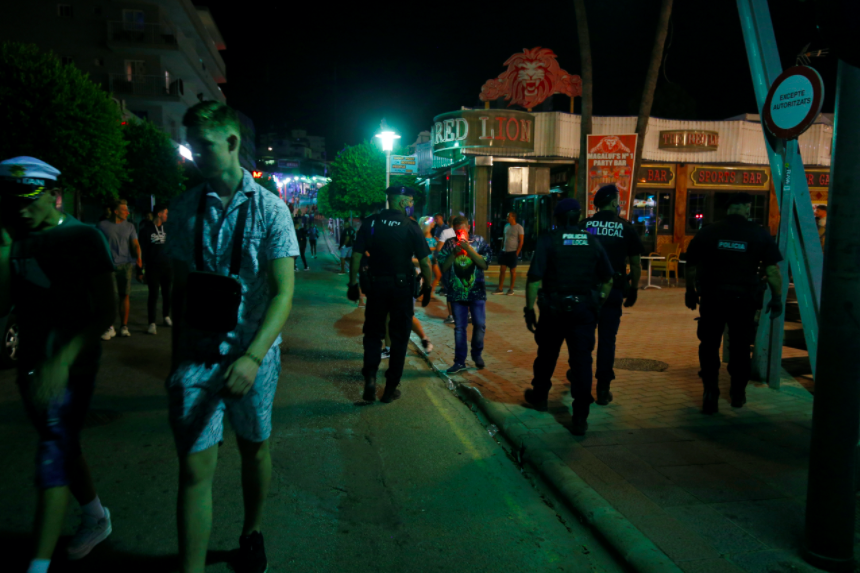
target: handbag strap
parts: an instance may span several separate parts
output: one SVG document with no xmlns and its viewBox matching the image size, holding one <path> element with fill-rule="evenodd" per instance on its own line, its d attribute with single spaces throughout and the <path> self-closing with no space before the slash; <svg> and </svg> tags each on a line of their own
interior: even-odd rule
<svg viewBox="0 0 860 573">
<path fill-rule="evenodd" d="M 236 225 L 233 235 L 233 242 L 231 256 L 231 262 L 229 271 L 230 275 L 237 275 L 241 265 L 242 246 L 246 221 L 249 208 L 251 202 L 251 198 L 247 198 L 247 200 L 240 206 Z M 195 228 L 195 262 L 196 270 L 201 271 L 205 270 L 205 265 L 203 257 L 203 222 L 206 211 L 207 193 L 205 188 L 202 193 L 198 207 L 197 218 Z"/>
</svg>

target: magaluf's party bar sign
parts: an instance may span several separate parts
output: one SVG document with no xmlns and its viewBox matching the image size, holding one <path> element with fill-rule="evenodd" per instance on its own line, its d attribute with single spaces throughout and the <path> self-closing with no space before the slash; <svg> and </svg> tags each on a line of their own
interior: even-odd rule
<svg viewBox="0 0 860 573">
<path fill-rule="evenodd" d="M 588 135 L 587 167 L 588 171 L 588 198 L 587 213 L 589 217 L 596 212 L 594 204 L 594 196 L 598 189 L 606 185 L 614 183 L 618 187 L 620 194 L 620 217 L 628 218 L 631 201 L 631 182 L 634 164 L 637 141 L 637 134 L 626 134 L 622 135 Z"/>
</svg>

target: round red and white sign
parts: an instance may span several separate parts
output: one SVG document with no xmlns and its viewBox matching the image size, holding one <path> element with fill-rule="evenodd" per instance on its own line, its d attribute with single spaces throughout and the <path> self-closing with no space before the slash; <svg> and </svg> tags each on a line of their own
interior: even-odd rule
<svg viewBox="0 0 860 573">
<path fill-rule="evenodd" d="M 820 113 L 824 97 L 824 89 L 822 79 L 816 70 L 807 66 L 795 66 L 784 71 L 773 83 L 768 93 L 763 109 L 762 120 L 769 131 L 778 138 L 795 139 L 812 125 Z"/>
</svg>

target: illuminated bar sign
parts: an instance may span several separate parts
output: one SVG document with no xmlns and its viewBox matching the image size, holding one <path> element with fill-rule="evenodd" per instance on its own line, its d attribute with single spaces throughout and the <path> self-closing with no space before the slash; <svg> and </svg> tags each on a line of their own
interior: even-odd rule
<svg viewBox="0 0 860 573">
<path fill-rule="evenodd" d="M 691 186 L 702 188 L 727 188 L 765 190 L 769 189 L 770 177 L 768 170 L 764 168 L 739 168 L 696 165 L 690 172 Z"/>
<path fill-rule="evenodd" d="M 659 149 L 696 152 L 703 151 L 713 151 L 719 148 L 719 133 L 714 131 L 684 130 L 674 130 L 672 131 L 660 131 L 658 145 Z"/>
<path fill-rule="evenodd" d="M 675 187 L 675 164 L 671 165 L 643 165 L 639 167 L 637 182 L 640 187 Z"/>
<path fill-rule="evenodd" d="M 830 174 L 829 170 L 825 170 L 807 169 L 805 172 L 809 189 L 825 190 L 829 190 L 829 180 Z"/>
<path fill-rule="evenodd" d="M 510 110 L 465 110 L 443 114 L 434 118 L 434 123 L 431 133 L 434 154 L 444 157 L 453 158 L 466 149 L 488 152 L 511 150 L 529 152 L 534 151 L 534 115 L 526 112 Z"/>
</svg>

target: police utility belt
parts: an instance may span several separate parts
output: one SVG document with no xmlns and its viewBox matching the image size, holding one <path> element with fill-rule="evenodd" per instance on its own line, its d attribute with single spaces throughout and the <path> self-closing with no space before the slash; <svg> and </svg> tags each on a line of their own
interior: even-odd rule
<svg viewBox="0 0 860 573">
<path fill-rule="evenodd" d="M 548 308 L 551 312 L 568 313 L 573 312 L 578 304 L 583 304 L 594 310 L 598 310 L 599 306 L 596 292 L 588 294 L 565 294 L 556 292 L 550 293 L 541 290 L 538 294 L 538 302 L 539 306 Z"/>
<path fill-rule="evenodd" d="M 234 232 L 230 266 L 228 277 L 219 273 L 207 271 L 203 257 L 203 221 L 206 209 L 207 194 L 204 188 L 199 204 L 195 229 L 195 271 L 188 274 L 185 305 L 185 320 L 192 328 L 215 333 L 228 333 L 235 329 L 238 323 L 239 309 L 241 302 L 242 289 L 241 284 L 237 278 L 241 265 L 242 247 L 246 220 L 251 199 L 249 198 L 239 208 L 237 223 Z"/>
<path fill-rule="evenodd" d="M 410 274 L 399 274 L 375 276 L 368 270 L 365 277 L 366 283 L 370 288 L 365 289 L 369 291 L 371 287 L 386 288 L 408 288 L 411 293 L 413 298 L 418 298 L 421 293 L 421 283 L 416 278 L 414 272 Z"/>
</svg>

